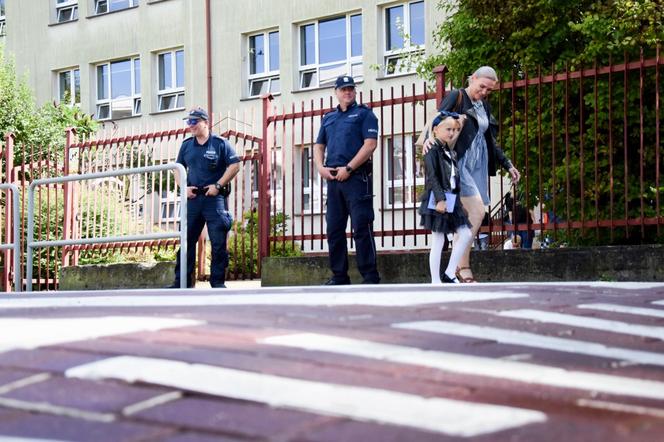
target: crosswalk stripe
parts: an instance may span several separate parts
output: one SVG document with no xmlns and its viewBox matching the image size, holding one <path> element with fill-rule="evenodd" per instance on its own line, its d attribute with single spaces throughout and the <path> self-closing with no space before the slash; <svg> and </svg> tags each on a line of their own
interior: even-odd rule
<svg viewBox="0 0 664 442">
<path fill-rule="evenodd" d="M 596 303 L 591 304 L 583 304 L 578 306 L 579 308 L 596 310 L 609 312 L 620 313 L 635 315 L 648 316 L 660 318 L 664 318 L 664 310 L 657 309 L 636 307 L 612 304 Z"/>
<path fill-rule="evenodd" d="M 419 321 L 395 324 L 391 327 L 420 331 L 490 340 L 505 344 L 512 344 L 527 347 L 545 349 L 576 354 L 582 354 L 637 363 L 664 366 L 664 355 L 652 352 L 640 351 L 616 347 L 608 347 L 602 344 L 577 340 L 547 336 L 531 333 L 485 326 L 477 326 L 469 324 L 445 321 Z"/>
<path fill-rule="evenodd" d="M 480 376 L 505 379 L 521 382 L 564 388 L 570 388 L 637 397 L 657 399 L 664 399 L 664 382 L 568 370 L 562 368 L 521 362 L 503 360 L 416 348 L 312 333 L 303 333 L 269 337 L 258 341 L 266 344 L 279 345 L 317 351 L 321 351 L 435 368 L 445 371 Z"/>
<path fill-rule="evenodd" d="M 357 420 L 404 426 L 456 436 L 470 437 L 545 421 L 546 415 L 538 411 L 503 406 L 473 403 L 434 397 L 425 397 L 385 390 L 310 381 L 200 364 L 190 364 L 179 361 L 129 356 L 120 356 L 74 367 L 66 371 L 65 376 L 86 379 L 117 379 L 129 382 L 143 382 L 213 395 L 258 402 L 275 407 L 283 407 L 309 412 L 344 417 Z"/>
<path fill-rule="evenodd" d="M 33 349 L 41 346 L 61 344 L 69 342 L 143 331 L 154 331 L 169 328 L 182 327 L 205 324 L 205 321 L 171 318 L 163 318 L 128 316 L 111 316 L 107 317 L 73 318 L 37 318 L 33 319 L 21 318 L 0 318 L 0 330 L 11 330 L 11 333 L 4 334 L 0 343 L 0 353 L 18 349 Z"/>
<path fill-rule="evenodd" d="M 528 309 L 521 309 L 517 310 L 508 310 L 495 313 L 500 316 L 507 317 L 532 320 L 540 322 L 559 324 L 604 331 L 646 337 L 650 337 L 664 340 L 664 327 L 641 325 L 612 320 L 607 320 L 585 316 L 581 316 L 536 310 Z"/>
<path fill-rule="evenodd" d="M 437 303 L 470 302 L 499 299 L 526 298 L 530 295 L 520 293 L 489 291 L 485 292 L 443 291 L 421 291 L 380 292 L 334 292 L 330 291 L 301 293 L 242 295 L 209 295 L 181 296 L 93 296 L 81 298 L 36 298 L 0 299 L 0 309 L 82 308 L 121 307 L 227 306 L 257 305 L 290 306 L 294 305 L 309 306 L 369 305 L 374 306 L 406 306 Z"/>
</svg>

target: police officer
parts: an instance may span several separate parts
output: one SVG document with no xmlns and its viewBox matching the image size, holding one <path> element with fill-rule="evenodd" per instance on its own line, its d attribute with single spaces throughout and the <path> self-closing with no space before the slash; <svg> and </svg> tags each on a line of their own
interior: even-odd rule
<svg viewBox="0 0 664 442">
<path fill-rule="evenodd" d="M 372 227 L 374 218 L 373 205 L 373 195 L 370 158 L 377 145 L 378 127 L 377 118 L 368 107 L 356 103 L 355 80 L 349 76 L 339 76 L 335 83 L 335 94 L 339 103 L 337 109 L 324 115 L 314 149 L 314 160 L 319 173 L 327 182 L 327 209 L 326 213 L 327 231 L 330 265 L 333 275 L 325 284 L 330 285 L 349 285 L 346 228 L 349 215 L 356 248 L 356 259 L 359 271 L 363 278 L 363 283 L 377 284 L 380 280 L 376 265 L 376 251 Z"/>
<path fill-rule="evenodd" d="M 225 270 L 228 265 L 227 236 L 233 221 L 227 206 L 227 199 L 231 181 L 240 169 L 240 160 L 229 141 L 221 137 L 211 134 L 208 114 L 203 108 L 193 108 L 185 119 L 192 136 L 183 141 L 176 161 L 184 166 L 187 171 L 187 287 L 194 287 L 192 278 L 194 270 L 196 243 L 206 223 L 212 249 L 211 258 L 211 272 L 210 283 L 212 287 L 225 287 Z M 179 251 L 175 269 L 175 281 L 171 288 L 180 288 L 180 254 Z"/>
</svg>

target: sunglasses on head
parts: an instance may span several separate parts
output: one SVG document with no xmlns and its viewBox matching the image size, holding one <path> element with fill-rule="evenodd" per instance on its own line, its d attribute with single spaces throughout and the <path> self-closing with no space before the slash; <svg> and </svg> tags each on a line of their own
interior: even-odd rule
<svg viewBox="0 0 664 442">
<path fill-rule="evenodd" d="M 186 124 L 190 126 L 195 126 L 201 120 L 196 118 L 190 118 L 186 120 Z"/>
</svg>

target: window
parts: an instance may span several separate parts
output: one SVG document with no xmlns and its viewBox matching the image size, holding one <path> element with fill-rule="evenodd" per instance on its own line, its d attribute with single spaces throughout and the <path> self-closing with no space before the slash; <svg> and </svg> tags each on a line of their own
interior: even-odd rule
<svg viewBox="0 0 664 442">
<path fill-rule="evenodd" d="M 327 189 L 326 182 L 322 180 L 315 166 L 312 155 L 313 151 L 313 147 L 303 147 L 302 152 L 302 161 L 301 165 L 302 175 L 302 190 L 303 194 L 302 207 L 303 212 L 314 213 L 323 213 L 323 208 L 321 202 L 321 196 L 325 200 Z M 321 185 L 322 187 L 322 196 L 321 193 Z"/>
<path fill-rule="evenodd" d="M 101 64 L 96 66 L 97 84 L 96 118 L 100 120 L 124 118 L 141 114 L 140 62 L 138 57 Z"/>
<path fill-rule="evenodd" d="M 423 53 L 425 40 L 424 5 L 424 1 L 417 1 L 403 4 L 385 9 L 385 46 L 384 69 L 385 75 L 413 72 L 415 68 L 409 58 Z"/>
<path fill-rule="evenodd" d="M 357 80 L 361 80 L 363 76 L 362 53 L 362 14 L 355 14 L 323 20 L 317 22 L 301 25 L 299 30 L 300 42 L 300 88 L 303 89 L 321 86 L 332 83 L 339 75 L 351 75 Z"/>
<path fill-rule="evenodd" d="M 422 192 L 424 184 L 424 170 L 420 160 L 416 159 L 413 144 L 413 137 L 410 133 L 406 135 L 395 135 L 394 139 L 386 136 L 384 145 L 386 162 L 385 161 L 386 192 L 388 196 L 388 204 L 395 206 L 416 206 L 418 195 Z"/>
<path fill-rule="evenodd" d="M 58 72 L 58 102 L 72 105 L 80 105 L 80 70 L 77 68 Z"/>
<path fill-rule="evenodd" d="M 101 14 L 129 8 L 132 7 L 137 6 L 140 0 L 94 0 L 94 8 L 95 14 Z"/>
<path fill-rule="evenodd" d="M 5 14 L 5 0 L 0 0 L 0 37 L 5 36 L 6 27 Z"/>
<path fill-rule="evenodd" d="M 177 109 L 183 109 L 185 106 L 184 97 L 185 99 L 184 66 L 184 50 L 176 50 L 158 54 L 158 110 L 161 111 Z"/>
<path fill-rule="evenodd" d="M 78 19 L 78 0 L 56 0 L 55 8 L 56 14 L 56 19 L 57 23 L 61 23 Z"/>
<path fill-rule="evenodd" d="M 270 31 L 263 33 L 249 36 L 248 40 L 249 60 L 248 91 L 248 97 L 255 97 L 268 93 L 276 93 L 280 92 L 280 82 L 279 71 L 280 67 L 279 50 L 279 31 Z"/>
</svg>

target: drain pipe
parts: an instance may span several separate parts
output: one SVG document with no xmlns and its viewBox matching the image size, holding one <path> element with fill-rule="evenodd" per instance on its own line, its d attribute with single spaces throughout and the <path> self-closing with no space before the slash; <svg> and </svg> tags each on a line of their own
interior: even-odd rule
<svg viewBox="0 0 664 442">
<path fill-rule="evenodd" d="M 212 47 L 211 38 L 211 0 L 205 0 L 206 34 L 206 61 L 207 83 L 207 112 L 211 117 L 213 112 L 212 103 L 212 62 L 211 45 Z"/>
</svg>

